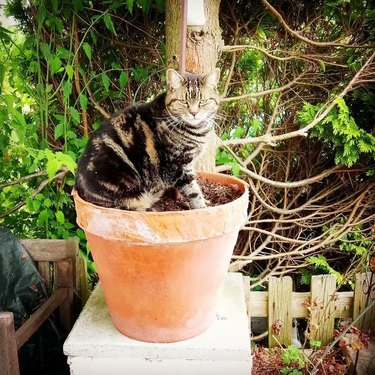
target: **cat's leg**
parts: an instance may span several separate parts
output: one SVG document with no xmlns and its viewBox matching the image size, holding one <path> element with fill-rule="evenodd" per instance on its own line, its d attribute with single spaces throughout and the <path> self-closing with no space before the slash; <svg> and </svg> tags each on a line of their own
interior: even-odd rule
<svg viewBox="0 0 375 375">
<path fill-rule="evenodd" d="M 200 188 L 197 182 L 193 171 L 185 171 L 182 175 L 177 181 L 175 186 L 179 191 L 188 205 L 192 209 L 204 208 L 206 205 L 204 197 Z"/>
</svg>

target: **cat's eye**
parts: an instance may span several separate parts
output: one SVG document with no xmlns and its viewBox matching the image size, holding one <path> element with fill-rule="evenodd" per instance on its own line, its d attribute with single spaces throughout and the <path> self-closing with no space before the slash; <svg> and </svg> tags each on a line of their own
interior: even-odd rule
<svg viewBox="0 0 375 375">
<path fill-rule="evenodd" d="M 211 100 L 207 99 L 203 99 L 205 100 L 200 100 L 200 105 L 205 105 Z"/>
<path fill-rule="evenodd" d="M 179 103 L 182 105 L 187 106 L 188 102 L 187 104 L 187 101 L 183 100 L 179 100 Z"/>
</svg>

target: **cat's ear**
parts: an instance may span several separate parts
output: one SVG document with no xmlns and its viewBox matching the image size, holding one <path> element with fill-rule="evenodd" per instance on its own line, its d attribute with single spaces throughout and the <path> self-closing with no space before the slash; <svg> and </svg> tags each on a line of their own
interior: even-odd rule
<svg viewBox="0 0 375 375">
<path fill-rule="evenodd" d="M 219 82 L 220 78 L 220 69 L 218 68 L 216 68 L 202 78 L 203 79 L 204 85 L 212 88 L 216 88 Z"/>
<path fill-rule="evenodd" d="M 175 90 L 183 86 L 184 80 L 184 79 L 178 72 L 173 69 L 167 69 L 166 74 L 166 80 L 169 87 L 171 89 Z"/>
</svg>

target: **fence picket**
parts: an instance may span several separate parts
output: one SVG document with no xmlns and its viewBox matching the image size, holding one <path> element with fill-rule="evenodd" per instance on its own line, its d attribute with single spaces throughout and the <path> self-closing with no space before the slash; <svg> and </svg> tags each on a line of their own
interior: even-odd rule
<svg viewBox="0 0 375 375">
<path fill-rule="evenodd" d="M 292 331 L 292 281 L 291 277 L 287 276 L 282 278 L 270 277 L 269 282 L 268 316 L 269 347 L 277 346 L 281 344 L 286 346 L 291 345 Z"/>
<path fill-rule="evenodd" d="M 358 316 L 365 308 L 375 297 L 375 275 L 371 276 L 370 272 L 366 273 L 358 274 L 356 276 L 353 307 L 353 319 L 356 319 Z M 375 305 L 366 313 L 364 317 L 360 318 L 358 322 L 354 325 L 363 329 L 375 329 Z"/>
<path fill-rule="evenodd" d="M 321 341 L 323 345 L 331 341 L 334 333 L 334 322 L 336 306 L 336 278 L 332 275 L 321 275 L 317 276 L 312 276 L 311 285 L 311 297 L 310 302 L 311 306 L 310 327 L 310 339 Z"/>
</svg>

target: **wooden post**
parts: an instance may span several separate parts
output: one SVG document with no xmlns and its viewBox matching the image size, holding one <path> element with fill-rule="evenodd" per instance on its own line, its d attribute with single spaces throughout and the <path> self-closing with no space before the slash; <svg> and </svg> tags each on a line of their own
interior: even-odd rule
<svg viewBox="0 0 375 375">
<path fill-rule="evenodd" d="M 354 295 L 353 319 L 356 319 L 359 315 L 374 298 L 375 282 L 375 276 L 370 272 L 366 273 L 357 274 L 356 277 Z M 375 329 L 375 305 L 361 318 L 354 325 L 363 329 Z M 374 284 L 371 289 L 370 284 Z"/>
<path fill-rule="evenodd" d="M 283 278 L 270 277 L 269 282 L 268 318 L 269 342 L 269 347 L 273 347 L 281 344 L 286 346 L 291 345 L 292 333 L 292 278 L 288 276 Z"/>
<path fill-rule="evenodd" d="M 311 297 L 310 302 L 311 306 L 310 329 L 310 340 L 315 340 L 322 341 L 322 346 L 328 343 L 332 340 L 334 331 L 334 322 L 336 306 L 335 300 L 336 298 L 336 278 L 332 275 L 321 275 L 317 276 L 312 276 L 311 285 Z"/>
<path fill-rule="evenodd" d="M 80 302 L 79 311 L 84 307 L 88 299 L 90 294 L 87 283 L 87 276 L 88 278 L 87 271 L 86 273 L 87 267 L 86 260 L 77 253 L 76 262 L 77 273 L 76 274 L 76 286 L 78 294 L 80 297 Z"/>
<path fill-rule="evenodd" d="M 73 326 L 74 319 L 73 315 L 74 307 L 74 282 L 75 276 L 73 273 L 73 264 L 72 259 L 66 259 L 55 262 L 55 290 L 59 288 L 67 288 L 68 292 L 66 302 L 59 306 L 59 314 L 60 322 L 64 329 L 69 332 Z"/>
<path fill-rule="evenodd" d="M 51 266 L 50 262 L 46 261 L 42 261 L 38 262 L 38 270 L 42 278 L 43 278 L 44 284 L 46 288 L 47 294 L 50 295 L 52 291 L 51 272 Z"/>
<path fill-rule="evenodd" d="M 3 375 L 19 375 L 19 371 L 18 356 L 14 324 L 13 317 L 13 313 L 7 312 L 0 312 L 0 373 Z"/>
</svg>

